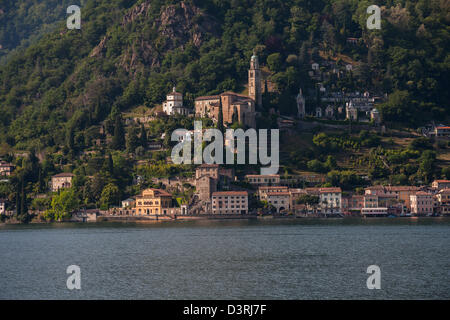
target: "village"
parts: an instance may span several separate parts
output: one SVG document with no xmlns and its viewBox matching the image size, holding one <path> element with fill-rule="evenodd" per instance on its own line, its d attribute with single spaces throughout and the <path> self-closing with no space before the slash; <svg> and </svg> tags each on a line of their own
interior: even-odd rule
<svg viewBox="0 0 450 320">
<path fill-rule="evenodd" d="M 134 217 L 138 220 L 167 220 L 205 218 L 229 218 L 274 217 L 399 217 L 424 216 L 450 216 L 450 180 L 435 180 L 430 186 L 373 186 L 365 188 L 364 194 L 343 192 L 341 188 L 327 187 L 290 188 L 293 178 L 287 179 L 279 175 L 246 175 L 243 181 L 238 180 L 233 171 L 222 166 L 203 164 L 196 168 L 194 177 L 188 180 L 174 179 L 160 179 L 165 189 L 175 185 L 180 186 L 186 183 L 194 183 L 196 192 L 188 203 L 178 204 L 171 193 L 165 190 L 151 188 L 143 190 L 140 195 L 121 201 L 121 205 L 104 210 L 96 209 L 81 209 L 73 213 L 71 221 L 95 221 L 102 218 L 109 220 L 129 219 Z M 74 174 L 62 173 L 51 177 L 51 191 L 55 192 L 72 187 Z M 0 215 L 13 215 L 15 211 L 6 209 L 9 205 L 7 200 L 0 199 Z M 306 179 L 313 181 L 315 177 L 295 177 L 299 180 Z M 2 162 L 2 167 L 8 166 Z M 9 171 L 3 171 L 7 176 Z"/>
<path fill-rule="evenodd" d="M 107 208 L 80 208 L 71 213 L 71 221 L 124 220 L 161 220 L 274 217 L 346 217 L 445 216 L 450 214 L 450 180 L 436 180 L 431 185 L 413 186 L 370 186 L 359 192 L 347 192 L 338 187 L 323 187 L 324 177 L 320 175 L 293 175 L 236 173 L 233 167 L 216 164 L 204 164 L 196 166 L 194 176 L 187 177 L 152 178 L 151 183 L 160 187 L 142 189 L 139 195 L 125 199 Z M 248 73 L 248 95 L 226 92 L 218 95 L 196 97 L 193 111 L 184 105 L 182 94 L 174 87 L 162 104 L 160 114 L 127 119 L 127 123 L 145 124 L 159 117 L 169 117 L 178 116 L 211 120 L 214 125 L 222 123 L 227 127 L 237 123 L 246 128 L 256 128 L 256 120 L 263 105 L 263 93 L 267 90 L 267 81 L 263 81 L 258 56 L 254 54 L 251 58 Z M 305 97 L 301 88 L 296 98 L 297 117 L 279 116 L 276 110 L 270 110 L 271 114 L 278 115 L 278 129 L 289 130 L 298 122 L 308 118 L 318 122 L 322 119 L 369 123 L 378 130 L 385 131 L 380 114 L 374 104 L 386 98 L 370 94 L 329 92 L 319 81 L 316 86 L 321 95 L 321 103 L 328 106 L 315 108 L 307 113 Z M 62 172 L 51 177 L 49 188 L 53 194 L 72 188 L 75 175 L 70 172 Z M 421 129 L 424 136 L 447 139 L 450 134 L 449 128 L 443 125 Z M 15 216 L 17 208 L 6 199 L 0 199 L 0 215 Z M 317 63 L 312 63 L 309 76 L 318 81 L 328 77 Z M 6 179 L 14 173 L 14 165 L 3 160 L 0 165 L 0 172 Z M 352 66 L 347 64 L 344 70 L 337 70 L 335 64 L 326 68 L 339 77 L 345 72 L 351 72 Z M 104 136 L 105 129 L 101 126 L 100 131 L 104 137 L 94 142 L 99 147 L 111 141 L 111 136 Z M 187 200 L 174 196 L 188 187 L 194 190 Z M 162 150 L 162 143 L 157 140 L 146 143 L 149 150 Z M 180 136 L 178 140 L 190 139 L 195 131 L 191 129 L 186 136 Z M 32 213 L 38 216 L 42 213 L 38 210 Z M 136 184 L 144 178 L 138 176 Z"/>
</svg>

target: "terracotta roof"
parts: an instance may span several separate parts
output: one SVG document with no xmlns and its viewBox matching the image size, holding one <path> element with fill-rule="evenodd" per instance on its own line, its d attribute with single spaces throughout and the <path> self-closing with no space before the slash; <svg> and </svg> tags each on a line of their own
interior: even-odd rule
<svg viewBox="0 0 450 320">
<path fill-rule="evenodd" d="M 195 101 L 206 100 L 216 100 L 220 99 L 220 96 L 218 95 L 214 95 L 216 96 L 201 96 L 196 98 Z"/>
<path fill-rule="evenodd" d="M 0 163 L 1 168 L 2 167 L 14 167 L 14 166 L 13 164 L 2 161 Z"/>
<path fill-rule="evenodd" d="M 220 192 L 215 192 L 211 195 L 214 197 L 215 196 L 248 196 L 248 195 L 247 191 L 224 191 Z"/>
<path fill-rule="evenodd" d="M 201 164 L 201 165 L 196 168 L 218 168 L 219 166 L 219 164 Z"/>
<path fill-rule="evenodd" d="M 152 190 L 154 192 L 154 196 L 156 197 L 161 196 L 169 196 L 171 197 L 172 195 L 161 189 L 156 189 L 151 188 L 144 190 L 142 193 L 146 191 L 147 190 Z M 139 199 L 143 198 L 143 196 L 142 194 L 138 196 L 135 198 Z"/>
<path fill-rule="evenodd" d="M 329 187 L 331 188 L 320 188 L 320 193 L 338 193 L 342 192 L 342 190 L 339 186 L 338 188 L 334 187 Z"/>
<path fill-rule="evenodd" d="M 266 190 L 281 189 L 288 189 L 288 187 L 286 186 L 262 186 L 258 187 L 259 190 L 268 189 Z"/>
<path fill-rule="evenodd" d="M 377 190 L 396 191 L 415 191 L 420 190 L 420 188 L 415 186 L 387 186 L 377 185 L 379 186 L 374 186 L 368 187 L 364 190 Z"/>
<path fill-rule="evenodd" d="M 426 195 L 431 196 L 432 194 L 422 191 L 420 191 L 415 194 L 417 195 Z"/>
<path fill-rule="evenodd" d="M 54 177 L 52 178 L 61 177 L 74 177 L 74 174 L 70 173 L 59 173 L 61 174 L 57 174 L 51 177 Z"/>
<path fill-rule="evenodd" d="M 290 193 L 288 192 L 268 192 L 267 195 L 272 196 L 290 196 Z"/>
</svg>

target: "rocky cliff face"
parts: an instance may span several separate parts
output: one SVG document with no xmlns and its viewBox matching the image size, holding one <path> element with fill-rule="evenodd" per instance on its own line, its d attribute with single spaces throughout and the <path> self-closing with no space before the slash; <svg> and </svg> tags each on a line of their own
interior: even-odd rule
<svg viewBox="0 0 450 320">
<path fill-rule="evenodd" d="M 219 26 L 216 20 L 212 17 L 204 13 L 198 8 L 183 2 L 179 4 L 167 6 L 161 10 L 158 18 L 152 21 L 149 15 L 151 7 L 151 1 L 147 1 L 133 8 L 123 17 L 122 26 L 125 33 L 129 24 L 133 23 L 142 28 L 151 25 L 152 40 L 146 35 L 137 31 L 134 43 L 123 48 L 123 53 L 121 57 L 119 65 L 128 71 L 133 72 L 139 69 L 144 65 L 152 67 L 159 67 L 163 57 L 166 52 L 177 48 L 183 49 L 189 42 L 198 48 L 211 35 L 218 35 Z M 108 47 L 108 38 L 106 37 L 92 50 L 91 57 L 102 57 Z"/>
</svg>

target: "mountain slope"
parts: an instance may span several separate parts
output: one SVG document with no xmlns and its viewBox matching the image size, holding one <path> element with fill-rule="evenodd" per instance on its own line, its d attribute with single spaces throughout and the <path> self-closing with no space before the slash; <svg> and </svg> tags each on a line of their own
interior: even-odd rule
<svg viewBox="0 0 450 320">
<path fill-rule="evenodd" d="M 57 148 L 65 144 L 66 133 L 71 130 L 81 140 L 87 129 L 103 120 L 115 109 L 124 111 L 139 105 L 152 107 L 162 102 L 166 93 L 174 85 L 185 93 L 186 103 L 191 105 L 195 96 L 230 90 L 242 91 L 246 80 L 249 57 L 256 48 L 262 64 L 268 66 L 280 94 L 272 97 L 268 104 L 286 114 L 293 112 L 295 107 L 293 98 L 299 87 L 314 88 L 315 84 L 307 75 L 312 60 L 320 61 L 319 52 L 327 52 L 329 56 L 349 55 L 359 66 L 352 76 L 329 84 L 337 90 L 370 90 L 393 93 L 392 98 L 381 108 L 387 120 L 404 122 L 414 125 L 434 118 L 444 120 L 449 114 L 448 72 L 450 68 L 449 47 L 450 32 L 447 2 L 407 1 L 392 1 L 392 8 L 383 8 L 383 27 L 381 31 L 369 32 L 365 29 L 365 1 L 347 0 L 332 1 L 326 0 L 254 0 L 236 1 L 196 0 L 184 1 L 156 0 L 124 1 L 88 0 L 82 7 L 82 29 L 67 31 L 63 23 L 56 32 L 48 34 L 0 68 L 0 141 L 5 148 L 27 149 L 34 148 Z M 355 47 L 346 43 L 346 37 L 360 37 L 363 42 Z M 52 1 L 40 1 L 48 7 Z"/>
</svg>

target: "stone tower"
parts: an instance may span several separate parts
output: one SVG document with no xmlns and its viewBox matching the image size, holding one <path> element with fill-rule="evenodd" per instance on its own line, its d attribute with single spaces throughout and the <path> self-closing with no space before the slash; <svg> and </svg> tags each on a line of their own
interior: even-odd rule
<svg viewBox="0 0 450 320">
<path fill-rule="evenodd" d="M 258 58 L 255 53 L 254 53 L 251 59 L 249 73 L 249 97 L 253 99 L 255 102 L 257 108 L 261 108 L 262 106 L 262 99 L 261 76 L 261 71 L 259 67 L 259 63 Z"/>
</svg>

